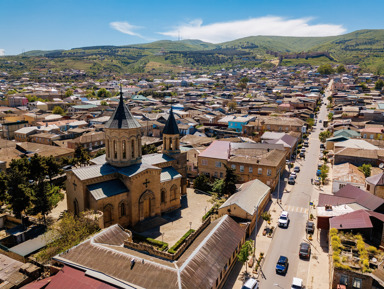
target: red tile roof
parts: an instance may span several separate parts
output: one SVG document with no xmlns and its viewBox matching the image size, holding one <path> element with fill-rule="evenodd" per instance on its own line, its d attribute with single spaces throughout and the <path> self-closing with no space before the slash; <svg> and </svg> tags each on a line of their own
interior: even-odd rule
<svg viewBox="0 0 384 289">
<path fill-rule="evenodd" d="M 199 157 L 205 157 L 228 160 L 230 151 L 230 142 L 226 141 L 219 141 L 215 140 L 217 141 L 212 142 L 210 146 L 201 153 L 200 153 Z"/>
<path fill-rule="evenodd" d="M 335 228 L 339 230 L 344 229 L 356 229 L 369 228 L 373 228 L 373 226 L 370 219 L 370 214 L 366 212 L 368 211 L 363 210 L 359 210 L 354 212 L 335 217 L 334 217 L 329 220 L 330 224 L 330 228 Z"/>
</svg>

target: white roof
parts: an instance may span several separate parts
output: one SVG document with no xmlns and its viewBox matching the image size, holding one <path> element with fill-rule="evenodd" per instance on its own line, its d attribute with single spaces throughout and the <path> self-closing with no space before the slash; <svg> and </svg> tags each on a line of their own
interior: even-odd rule
<svg viewBox="0 0 384 289">
<path fill-rule="evenodd" d="M 326 210 L 325 207 L 317 207 L 317 216 L 320 217 L 332 217 L 339 216 L 356 211 L 351 207 L 348 205 L 344 204 L 342 205 L 336 206 L 332 206 L 332 210 Z"/>
<path fill-rule="evenodd" d="M 299 278 L 295 277 L 293 277 L 292 285 L 298 286 L 301 287 L 303 283 L 303 280 Z"/>
<path fill-rule="evenodd" d="M 375 150 L 376 150 L 380 148 L 364 140 L 360 139 L 350 139 L 342 142 L 334 143 L 335 147 L 356 148 L 358 149 Z"/>
</svg>

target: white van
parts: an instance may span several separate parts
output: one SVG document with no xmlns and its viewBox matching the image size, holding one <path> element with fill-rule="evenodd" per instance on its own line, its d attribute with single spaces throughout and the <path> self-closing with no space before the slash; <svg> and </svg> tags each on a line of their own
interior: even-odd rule
<svg viewBox="0 0 384 289">
<path fill-rule="evenodd" d="M 257 280 L 253 278 L 249 278 L 242 287 L 241 289 L 257 289 L 259 288 L 259 284 Z"/>
</svg>

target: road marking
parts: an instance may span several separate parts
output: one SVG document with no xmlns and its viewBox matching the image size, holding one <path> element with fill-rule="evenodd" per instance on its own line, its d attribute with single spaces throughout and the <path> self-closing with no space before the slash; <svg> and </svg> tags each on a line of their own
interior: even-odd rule
<svg viewBox="0 0 384 289">
<path fill-rule="evenodd" d="M 291 212 L 295 212 L 305 214 L 309 213 L 308 212 L 308 208 L 293 206 L 290 205 L 285 207 L 285 210 Z"/>
</svg>

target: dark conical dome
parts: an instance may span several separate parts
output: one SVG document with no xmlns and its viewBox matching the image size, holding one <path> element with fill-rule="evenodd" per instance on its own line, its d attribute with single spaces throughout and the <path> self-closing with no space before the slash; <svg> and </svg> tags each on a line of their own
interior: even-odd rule
<svg viewBox="0 0 384 289">
<path fill-rule="evenodd" d="M 127 106 L 124 104 L 123 97 L 122 89 L 120 89 L 120 97 L 119 104 L 117 108 L 111 117 L 107 122 L 105 125 L 105 128 L 115 129 L 119 129 L 124 128 L 122 129 L 137 128 L 142 126 L 138 123 L 138 122 L 131 114 Z"/>
<path fill-rule="evenodd" d="M 178 128 L 173 112 L 172 108 L 171 106 L 170 114 L 165 125 L 163 132 L 163 134 L 172 135 L 180 134 Z"/>
</svg>

